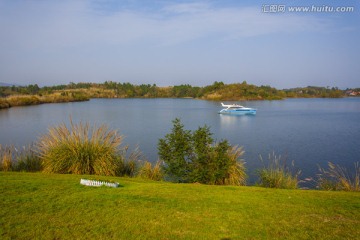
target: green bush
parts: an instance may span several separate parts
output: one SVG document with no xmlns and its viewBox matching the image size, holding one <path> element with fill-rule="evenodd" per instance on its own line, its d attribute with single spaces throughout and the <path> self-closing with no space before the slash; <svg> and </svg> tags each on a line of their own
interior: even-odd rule
<svg viewBox="0 0 360 240">
<path fill-rule="evenodd" d="M 226 139 L 215 144 L 208 126 L 200 127 L 194 132 L 185 130 L 179 119 L 175 119 L 173 123 L 172 133 L 166 135 L 164 139 L 159 139 L 158 147 L 160 159 L 164 161 L 163 169 L 167 179 L 176 182 L 197 182 L 207 184 L 217 184 L 221 185 L 225 184 L 240 185 L 244 185 L 246 178 L 244 163 L 239 159 L 243 153 L 242 148 L 232 148 Z"/>
<path fill-rule="evenodd" d="M 75 124 L 71 121 L 69 129 L 64 123 L 49 129 L 48 133 L 42 136 L 37 144 L 38 153 L 43 162 L 44 172 L 55 173 L 93 174 L 100 175 L 106 175 L 111 176 L 116 174 L 119 165 L 118 162 L 122 160 L 119 155 L 118 147 L 122 144 L 123 137 L 113 130 L 111 132 L 105 124 L 98 127 L 89 125 L 89 123 L 83 124 L 82 122 Z"/>
<path fill-rule="evenodd" d="M 190 165 L 191 159 L 190 159 L 193 150 L 191 144 L 191 131 L 182 129 L 185 127 L 181 123 L 179 119 L 175 119 L 173 122 L 173 126 L 172 133 L 166 135 L 164 139 L 160 139 L 158 145 L 158 152 L 160 159 L 164 161 L 165 164 L 163 168 L 165 173 L 170 180 L 176 182 L 189 182 Z"/>
<path fill-rule="evenodd" d="M 297 189 L 299 181 L 298 178 L 301 172 L 299 171 L 293 173 L 286 163 L 286 160 L 281 159 L 281 156 L 276 157 L 275 153 L 271 153 L 273 154 L 269 154 L 268 160 L 268 164 L 258 171 L 259 177 L 259 186 L 271 188 L 295 189 Z M 261 155 L 259 159 L 263 162 Z M 294 166 L 294 162 L 292 162 L 292 166 Z"/>
</svg>

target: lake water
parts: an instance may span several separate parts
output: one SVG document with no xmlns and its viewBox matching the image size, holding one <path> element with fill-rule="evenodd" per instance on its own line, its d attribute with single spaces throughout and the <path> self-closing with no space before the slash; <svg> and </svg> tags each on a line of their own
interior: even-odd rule
<svg viewBox="0 0 360 240">
<path fill-rule="evenodd" d="M 13 144 L 19 146 L 26 145 L 35 141 L 42 134 L 46 133 L 48 128 L 62 122 L 69 123 L 70 115 L 74 122 L 82 121 L 99 125 L 104 123 L 113 129 L 118 129 L 121 134 L 125 136 L 125 143 L 132 148 L 138 145 L 149 161 L 155 162 L 158 158 L 157 153 L 157 147 L 158 139 L 163 137 L 171 131 L 173 118 L 180 118 L 186 129 L 194 130 L 205 124 L 209 126 L 216 140 L 227 139 L 233 145 L 243 146 L 245 151 L 244 158 L 252 182 L 255 181 L 254 171 L 262 166 L 259 155 L 266 159 L 269 153 L 275 152 L 276 155 L 280 155 L 289 162 L 294 161 L 297 168 L 302 170 L 302 179 L 317 174 L 318 165 L 325 167 L 328 161 L 348 167 L 352 167 L 354 162 L 360 161 L 360 98 L 344 98 L 342 99 L 289 99 L 281 101 L 254 101 L 237 103 L 258 109 L 256 116 L 225 116 L 217 113 L 221 108 L 220 102 L 189 99 L 93 99 L 88 102 L 48 104 L 24 107 L 16 107 L 0 111 L 0 144 L 5 145 Z"/>
</svg>

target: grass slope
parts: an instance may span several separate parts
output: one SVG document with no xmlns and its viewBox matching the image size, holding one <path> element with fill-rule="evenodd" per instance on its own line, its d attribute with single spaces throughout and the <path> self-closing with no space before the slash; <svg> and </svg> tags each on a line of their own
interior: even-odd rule
<svg viewBox="0 0 360 240">
<path fill-rule="evenodd" d="M 360 193 L 270 189 L 255 187 L 214 186 L 195 184 L 177 184 L 148 181 L 137 179 L 110 177 L 106 179 L 119 181 L 121 188 L 87 187 L 79 184 L 81 178 L 87 176 L 32 173 L 0 172 L 0 239 L 157 239 L 352 239 L 360 238 Z"/>
</svg>

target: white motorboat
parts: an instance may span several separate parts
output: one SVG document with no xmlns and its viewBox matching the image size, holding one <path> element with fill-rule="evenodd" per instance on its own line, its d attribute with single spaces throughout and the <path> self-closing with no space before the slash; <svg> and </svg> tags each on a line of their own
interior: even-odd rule
<svg viewBox="0 0 360 240">
<path fill-rule="evenodd" d="M 223 114 L 240 115 L 255 115 L 257 110 L 253 108 L 250 108 L 242 106 L 237 104 L 233 104 L 227 105 L 223 103 L 221 103 L 223 108 L 219 113 L 219 114 Z"/>
</svg>

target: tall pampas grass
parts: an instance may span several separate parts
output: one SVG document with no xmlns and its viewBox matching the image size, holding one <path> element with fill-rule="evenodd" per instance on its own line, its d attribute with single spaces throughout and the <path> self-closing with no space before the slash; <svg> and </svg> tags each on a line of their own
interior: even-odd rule
<svg viewBox="0 0 360 240">
<path fill-rule="evenodd" d="M 34 172 L 41 171 L 42 167 L 40 159 L 34 151 L 33 145 L 24 146 L 20 148 L 18 148 L 13 145 L 8 146 L 4 146 L 0 145 L 0 170 L 5 171 L 21 171 Z"/>
<path fill-rule="evenodd" d="M 47 134 L 41 136 L 36 146 L 39 155 L 43 163 L 43 171 L 49 173 L 62 173 L 85 174 L 91 174 L 112 176 L 115 175 L 118 167 L 118 161 L 122 161 L 119 151 L 119 147 L 122 143 L 123 137 L 113 130 L 109 130 L 106 125 L 101 125 L 100 127 L 92 126 L 88 123 L 82 123 L 74 124 L 70 118 L 70 126 L 68 127 L 63 123 L 49 129 Z"/>
<path fill-rule="evenodd" d="M 138 176 L 145 179 L 151 179 L 149 180 L 159 181 L 163 179 L 164 177 L 164 173 L 162 170 L 161 163 L 162 163 L 161 161 L 157 161 L 155 165 L 151 165 L 153 164 L 148 161 L 145 161 L 139 171 Z"/>
<path fill-rule="evenodd" d="M 13 157 L 14 146 L 4 146 L 0 145 L 0 170 L 5 171 L 9 171 L 13 170 L 13 163 L 12 159 Z"/>
<path fill-rule="evenodd" d="M 214 184 L 227 185 L 231 185 L 242 186 L 246 185 L 247 176 L 246 172 L 245 163 L 241 158 L 244 153 L 244 151 L 242 147 L 234 146 L 229 149 L 227 153 L 227 157 L 229 158 L 229 168 L 227 172 L 226 177 L 221 181 L 223 182 L 217 182 Z"/>
<path fill-rule="evenodd" d="M 13 168 L 14 170 L 15 171 L 37 172 L 42 170 L 42 167 L 41 160 L 34 150 L 34 146 L 35 145 L 31 144 L 30 145 L 24 146 L 20 148 L 19 149 L 15 148 L 16 153 L 15 156 L 15 163 Z"/>
<path fill-rule="evenodd" d="M 119 160 L 117 163 L 118 165 L 116 173 L 117 176 L 121 176 L 134 177 L 138 174 L 138 169 L 140 164 L 145 158 L 145 157 L 138 146 L 129 154 L 128 153 L 129 148 L 127 146 L 121 150 L 119 154 Z"/>
<path fill-rule="evenodd" d="M 318 179 L 317 180 L 318 188 L 325 190 L 332 190 L 353 191 L 360 191 L 360 167 L 359 162 L 354 163 L 354 171 L 349 173 L 349 170 L 339 165 L 329 162 L 328 163 L 328 169 L 324 169 L 319 167 L 319 174 L 317 175 Z"/>
<path fill-rule="evenodd" d="M 298 178 L 301 172 L 299 171 L 293 172 L 286 162 L 286 159 L 282 159 L 281 156 L 276 156 L 274 152 L 268 156 L 268 164 L 258 171 L 259 177 L 259 186 L 271 188 L 297 189 L 299 181 Z M 259 159 L 264 163 L 261 154 Z M 294 162 L 292 162 L 291 167 L 294 167 Z"/>
</svg>

